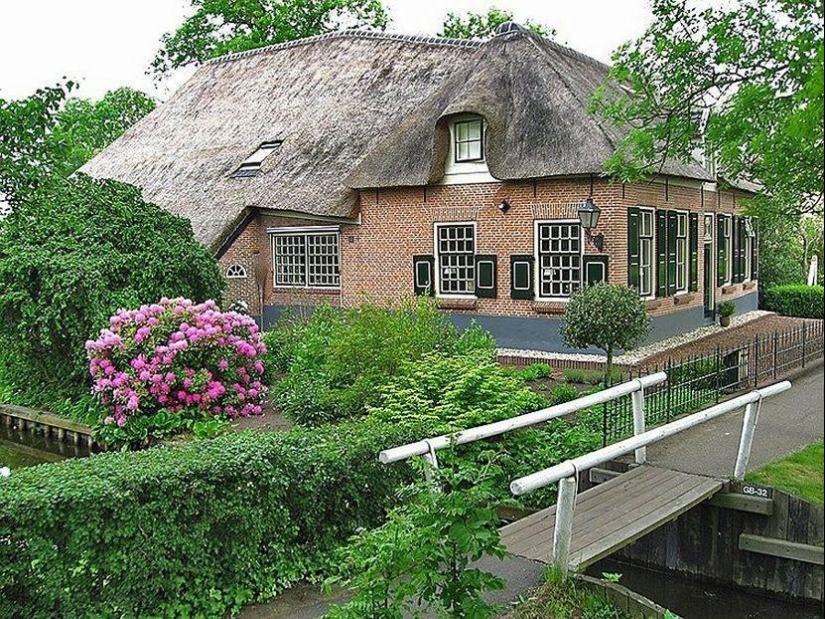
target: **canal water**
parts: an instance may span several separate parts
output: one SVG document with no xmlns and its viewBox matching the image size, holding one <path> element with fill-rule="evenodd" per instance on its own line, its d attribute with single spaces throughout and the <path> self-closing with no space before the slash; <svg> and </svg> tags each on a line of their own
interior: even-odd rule
<svg viewBox="0 0 825 619">
<path fill-rule="evenodd" d="M 0 468 L 8 466 L 11 470 L 48 462 L 58 462 L 67 458 L 88 456 L 89 452 L 87 447 L 66 443 L 55 438 L 32 433 L 0 422 Z"/>
<path fill-rule="evenodd" d="M 621 574 L 620 584 L 646 597 L 686 619 L 823 619 L 823 612 L 815 607 L 795 604 L 730 588 L 706 584 L 673 575 L 642 568 L 610 559 L 606 559 L 588 568 L 587 573 L 599 578 L 604 573 Z"/>
</svg>

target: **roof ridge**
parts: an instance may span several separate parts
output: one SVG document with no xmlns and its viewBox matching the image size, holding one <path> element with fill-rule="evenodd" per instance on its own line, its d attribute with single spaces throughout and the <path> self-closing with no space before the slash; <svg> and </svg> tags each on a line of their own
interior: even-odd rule
<svg viewBox="0 0 825 619">
<path fill-rule="evenodd" d="M 419 35 L 410 35 L 362 29 L 351 29 L 321 34 L 244 51 L 232 53 L 207 60 L 204 64 L 218 64 L 267 53 L 311 44 L 321 41 L 333 39 L 372 39 L 446 46 L 465 47 L 476 49 L 483 45 L 484 41 L 434 37 Z"/>
</svg>

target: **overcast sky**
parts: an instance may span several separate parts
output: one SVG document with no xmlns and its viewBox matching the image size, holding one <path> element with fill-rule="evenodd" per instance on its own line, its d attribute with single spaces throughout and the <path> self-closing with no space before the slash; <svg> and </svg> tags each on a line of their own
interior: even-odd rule
<svg viewBox="0 0 825 619">
<path fill-rule="evenodd" d="M 0 0 L 0 97 L 7 99 L 25 97 L 39 87 L 56 83 L 64 76 L 81 83 L 77 96 L 100 98 L 106 91 L 125 85 L 140 89 L 163 99 L 187 77 L 184 73 L 158 86 L 145 72 L 158 47 L 161 34 L 175 29 L 185 17 L 190 2 L 183 0 L 4 0 Z M 648 0 L 385 0 L 392 22 L 388 30 L 410 34 L 436 34 L 447 12 L 484 11 L 491 5 L 506 8 L 514 13 L 517 20 L 530 19 L 556 28 L 558 41 L 603 61 L 608 61 L 613 50 L 623 42 L 641 34 L 650 20 Z"/>
</svg>

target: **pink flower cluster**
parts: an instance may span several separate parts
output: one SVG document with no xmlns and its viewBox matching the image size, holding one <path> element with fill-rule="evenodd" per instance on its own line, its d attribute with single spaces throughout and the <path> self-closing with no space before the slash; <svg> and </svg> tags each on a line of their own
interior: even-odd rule
<svg viewBox="0 0 825 619">
<path fill-rule="evenodd" d="M 162 409 L 177 413 L 186 409 L 195 409 L 216 415 L 224 414 L 232 418 L 261 414 L 266 388 L 261 380 L 265 368 L 261 360 L 266 351 L 258 327 L 250 317 L 233 312 L 221 312 L 213 300 L 197 305 L 183 298 L 171 299 L 164 298 L 158 304 L 146 305 L 136 310 L 120 310 L 110 320 L 109 328 L 102 330 L 98 339 L 87 341 L 86 346 L 94 393 L 111 412 L 103 423 L 125 425 L 130 417 L 153 414 Z"/>
</svg>

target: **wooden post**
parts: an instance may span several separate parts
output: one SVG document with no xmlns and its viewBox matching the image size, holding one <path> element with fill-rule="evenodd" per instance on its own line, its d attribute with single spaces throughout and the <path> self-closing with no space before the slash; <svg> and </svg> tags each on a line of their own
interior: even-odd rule
<svg viewBox="0 0 825 619">
<path fill-rule="evenodd" d="M 735 481 L 742 481 L 746 473 L 752 446 L 754 434 L 761 406 L 761 399 L 757 401 L 750 403 L 746 406 L 739 448 L 733 476 Z"/>
<path fill-rule="evenodd" d="M 573 527 L 573 520 L 578 487 L 577 475 L 559 480 L 559 486 L 555 526 L 554 530 L 552 562 L 560 572 L 565 579 L 569 571 L 569 558 Z"/>
<path fill-rule="evenodd" d="M 644 398 L 644 390 L 643 388 L 638 391 L 631 394 L 633 413 L 634 436 L 644 433 L 646 429 Z M 635 462 L 640 465 L 646 463 L 646 447 L 643 446 L 635 450 Z"/>
</svg>

